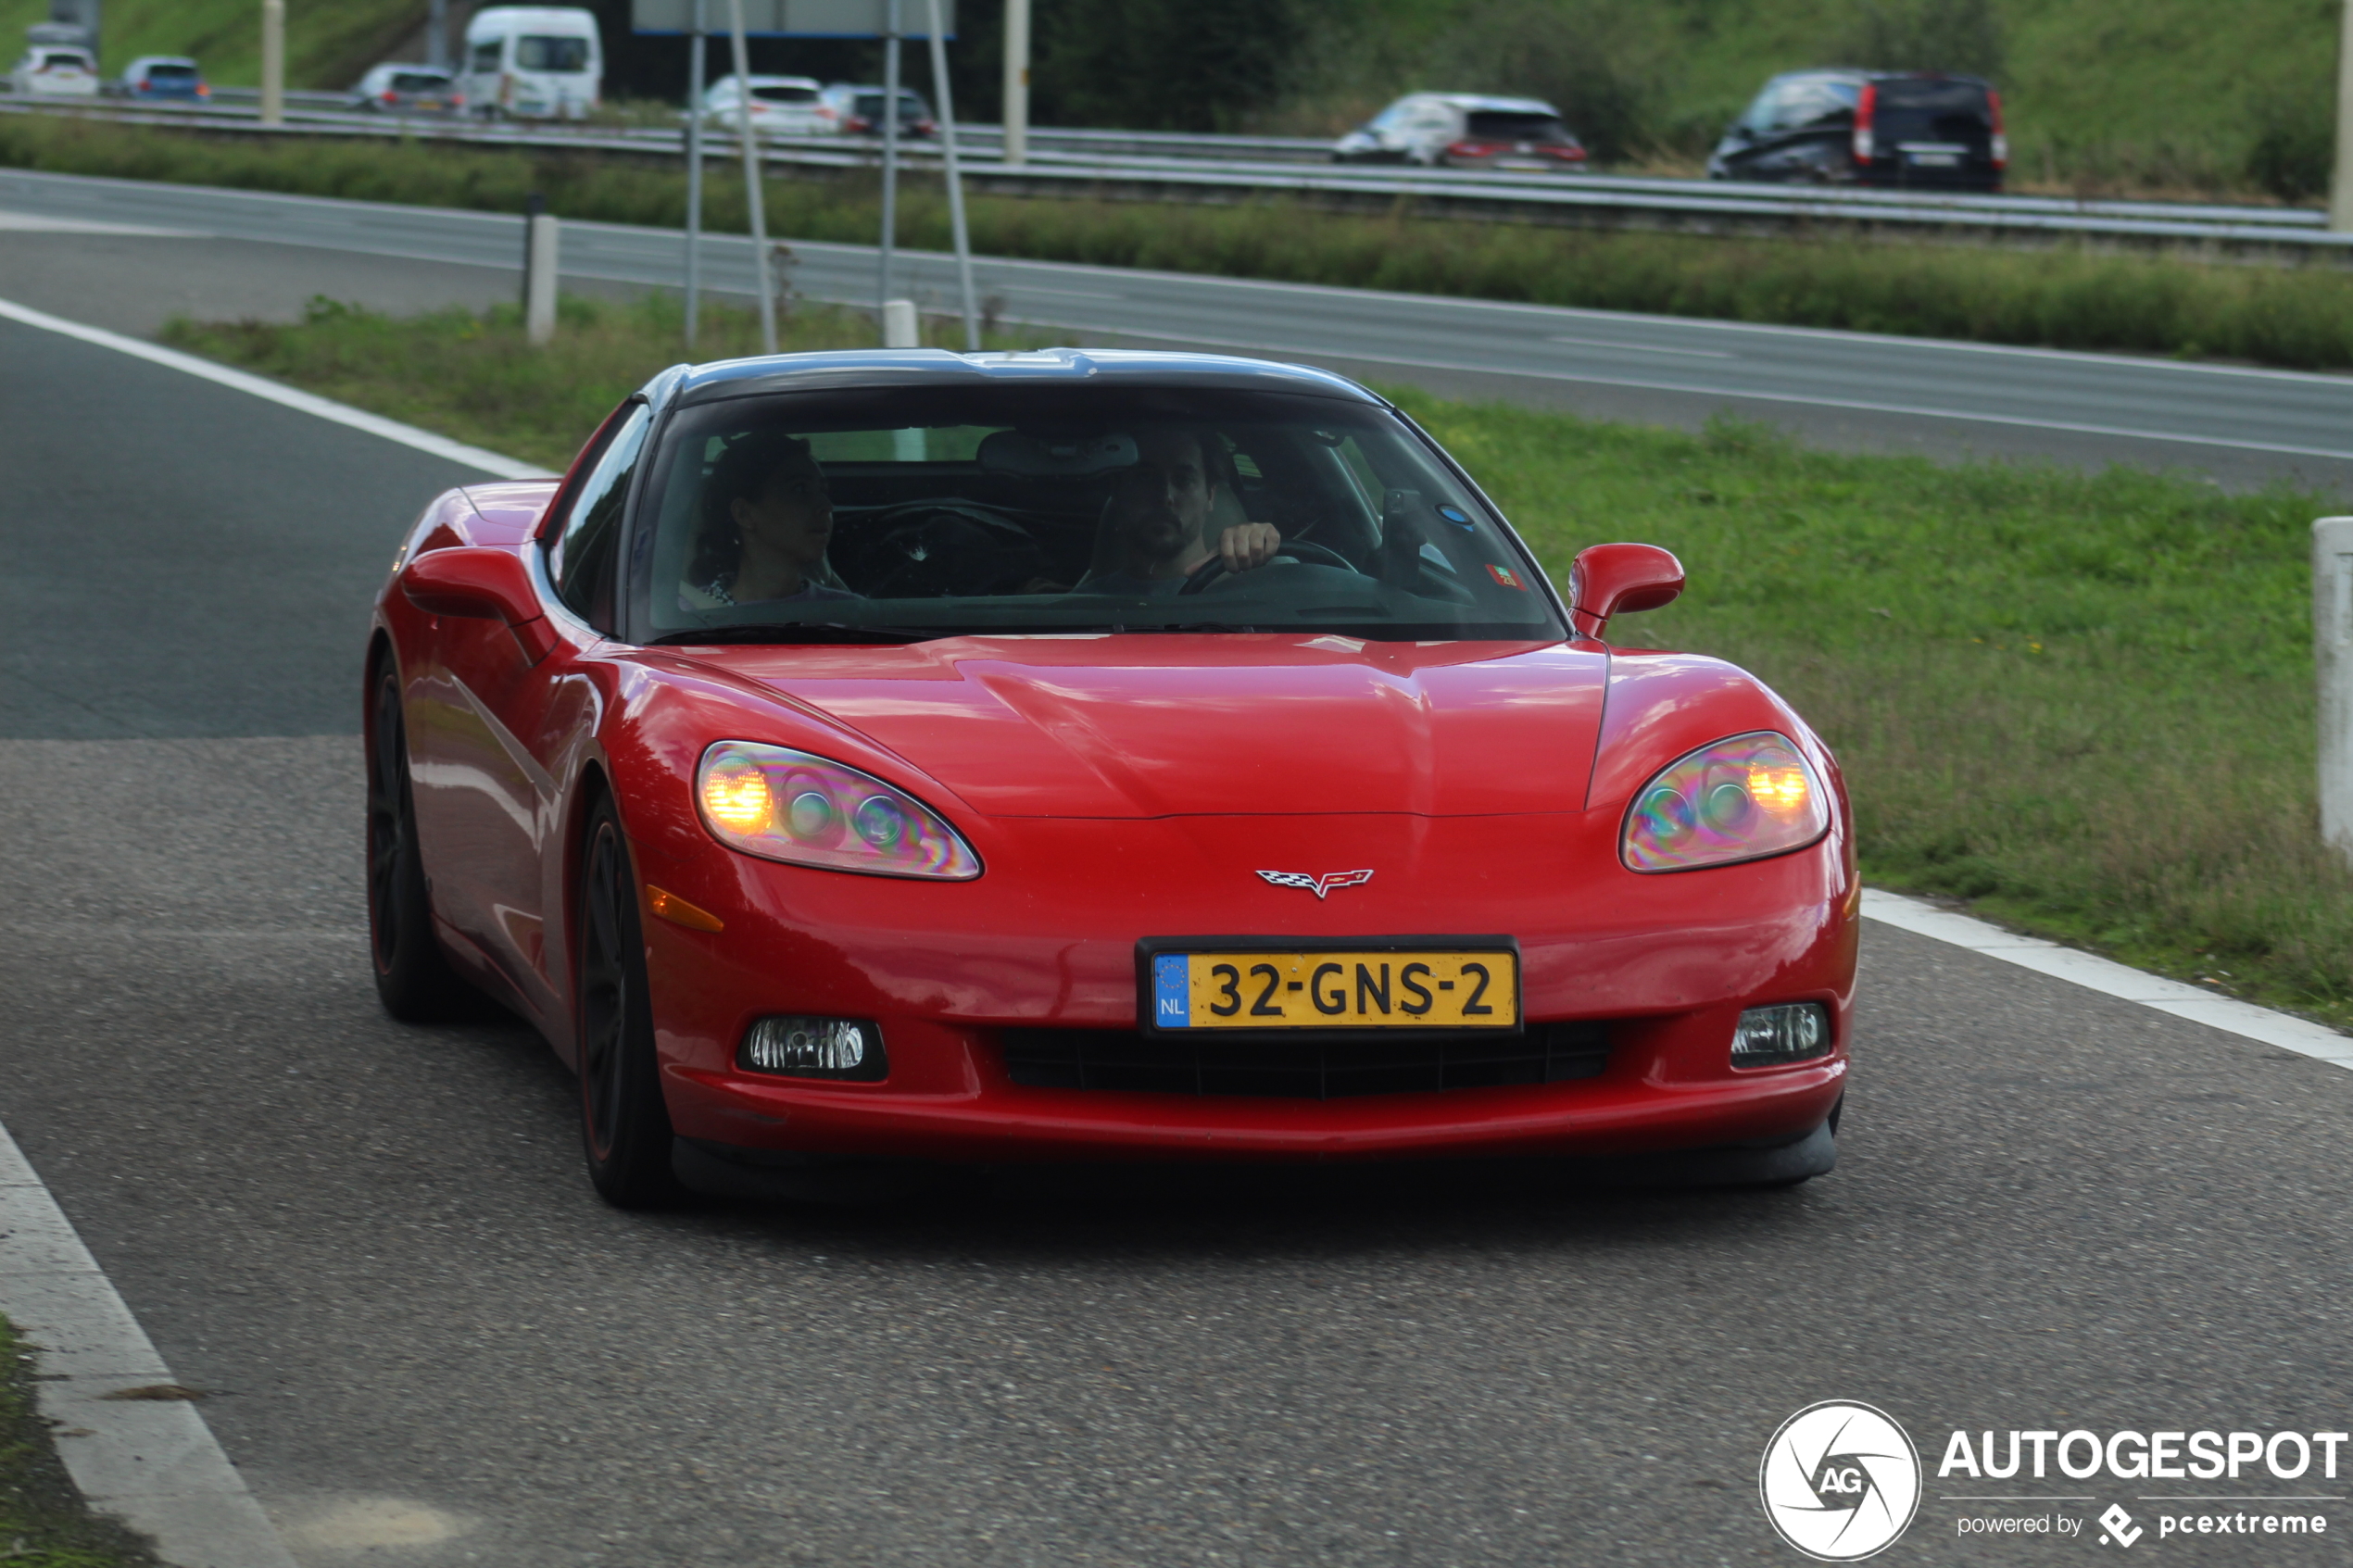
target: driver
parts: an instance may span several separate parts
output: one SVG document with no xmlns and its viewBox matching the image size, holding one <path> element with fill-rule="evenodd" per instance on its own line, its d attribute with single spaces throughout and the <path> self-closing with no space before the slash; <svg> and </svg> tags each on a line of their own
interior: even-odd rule
<svg viewBox="0 0 2353 1568">
<path fill-rule="evenodd" d="M 1224 527 L 1214 546 L 1205 537 L 1219 484 L 1209 465 L 1208 439 L 1184 429 L 1164 429 L 1138 433 L 1139 462 L 1121 476 L 1105 508 L 1093 568 L 1078 583 L 1075 592 L 1164 597 L 1179 592 L 1189 576 L 1215 558 L 1232 573 L 1257 569 L 1272 559 L 1282 537 L 1271 523 L 1247 522 Z"/>
</svg>

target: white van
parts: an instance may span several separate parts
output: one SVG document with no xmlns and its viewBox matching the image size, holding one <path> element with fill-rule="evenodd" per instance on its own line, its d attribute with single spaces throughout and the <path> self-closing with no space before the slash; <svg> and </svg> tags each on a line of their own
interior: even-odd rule
<svg viewBox="0 0 2353 1568">
<path fill-rule="evenodd" d="M 582 119 L 600 101 L 602 50 L 596 17 L 587 9 L 569 7 L 497 6 L 476 12 L 467 26 L 462 83 L 466 103 L 482 116 L 534 119 Z"/>
</svg>

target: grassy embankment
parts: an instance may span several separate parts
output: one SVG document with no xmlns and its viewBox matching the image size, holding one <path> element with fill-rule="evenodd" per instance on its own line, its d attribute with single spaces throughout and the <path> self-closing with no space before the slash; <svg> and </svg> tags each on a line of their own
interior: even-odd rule
<svg viewBox="0 0 2353 1568">
<path fill-rule="evenodd" d="M 2353 368 L 2353 276 L 2332 270 L 2221 266 L 2070 249 L 2038 254 L 1935 245 L 1860 243 L 1842 236 L 1745 241 L 1422 220 L 1405 210 L 1382 218 L 1316 213 L 1282 201 L 1226 207 L 981 197 L 971 202 L 974 244 L 982 253 L 1370 288 L 2075 348 L 2221 357 L 2304 368 Z M 0 119 L 0 166 L 519 213 L 530 190 L 544 191 L 559 216 L 670 226 L 683 221 L 684 175 L 658 166 L 398 143 L 262 144 L 97 122 Z M 877 220 L 870 188 L 847 181 L 770 180 L 766 187 L 773 229 L 787 238 L 871 242 Z M 944 202 L 919 183 L 904 195 L 903 242 L 940 249 L 948 244 Z M 709 207 L 714 226 L 740 225 L 740 184 L 714 169 Z"/>
<path fill-rule="evenodd" d="M 1618 627 L 1627 642 L 1694 647 L 1739 660 L 1786 693 L 1840 750 L 1856 797 L 1866 871 L 1878 885 L 1957 896 L 2007 921 L 2261 999 L 2353 1022 L 2353 878 L 2317 847 L 2305 550 L 2314 499 L 2284 491 L 2237 496 L 2192 480 L 2116 470 L 2095 476 L 2032 466 L 1821 454 L 1731 424 L 1695 435 L 1400 394 L 1416 414 L 1491 489 L 1561 581 L 1577 547 L 1608 538 L 1645 539 L 1677 550 L 1692 574 L 1683 601 Z M 304 326 L 176 326 L 171 341 L 554 467 L 609 406 L 675 353 L 675 313 L 659 303 L 632 307 L 570 303 L 560 346 L 539 356 L 522 348 L 511 311 L 481 321 L 460 312 L 404 321 L 323 310 Z M 798 345 L 863 329 L 857 317 L 819 312 L 798 322 Z M 741 314 L 713 324 L 712 349 L 749 339 Z"/>
<path fill-rule="evenodd" d="M 0 1318 L 0 1562 L 10 1568 L 151 1568 L 154 1559 L 132 1535 L 114 1523 L 91 1516 L 52 1451 L 50 1437 L 37 1411 L 26 1354 L 6 1321 Z"/>
</svg>

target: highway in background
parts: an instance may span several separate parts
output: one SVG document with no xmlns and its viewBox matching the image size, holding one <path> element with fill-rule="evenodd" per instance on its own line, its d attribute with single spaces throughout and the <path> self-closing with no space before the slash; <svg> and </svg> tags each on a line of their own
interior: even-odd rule
<svg viewBox="0 0 2353 1568">
<path fill-rule="evenodd" d="M 1516 398 L 1601 416 L 1693 426 L 1718 411 L 1773 420 L 1828 445 L 2191 467 L 2236 486 L 2280 480 L 2353 495 L 2353 377 L 1421 296 L 988 257 L 977 264 L 981 288 L 1007 320 L 1049 324 L 1082 341 L 1226 350 L 1303 360 L 1378 382 L 1418 383 L 1450 395 Z M 334 295 L 336 271 L 314 253 L 339 252 L 357 273 L 402 261 L 475 270 L 477 292 L 510 289 L 521 249 L 521 220 L 508 216 L 0 170 L 0 220 L 25 233 L 20 262 L 0 254 L 0 297 L 14 270 L 34 266 L 30 225 L 123 226 L 258 248 L 222 270 L 293 268 Z M 682 272 L 683 240 L 673 231 L 571 222 L 561 245 L 566 285 L 676 286 Z M 875 299 L 875 253 L 862 246 L 795 242 L 795 286 L 807 297 L 864 305 Z M 943 256 L 906 255 L 899 289 L 943 310 L 955 297 L 952 270 Z M 749 240 L 709 237 L 705 272 L 714 288 L 746 295 L 752 286 Z M 141 302 L 76 297 L 78 269 L 59 264 L 54 298 L 21 301 L 83 320 Z M 149 249 L 167 274 L 193 254 Z"/>
<path fill-rule="evenodd" d="M 1222 203 L 1287 195 L 1323 209 L 1388 216 L 1407 201 L 1416 216 L 1726 234 L 1785 234 L 1859 223 L 1889 237 L 1931 238 L 2038 248 L 2070 238 L 2280 262 L 2334 264 L 2353 254 L 2353 237 L 2328 232 L 2321 210 L 2275 205 L 2171 202 L 1708 180 L 1685 177 L 1331 162 L 1328 140 L 1051 129 L 1036 132 L 1029 157 L 1019 167 L 1003 165 L 997 127 L 964 128 L 965 182 L 969 190 L 1013 195 Z M 315 94 L 280 127 L 259 125 L 252 104 L 0 102 L 0 113 L 69 116 L 191 129 L 267 141 L 396 139 L 644 159 L 683 157 L 683 135 L 676 124 L 635 126 L 368 113 L 335 107 L 336 94 Z M 867 136 L 761 137 L 771 179 L 877 166 L 880 147 Z M 937 143 L 915 138 L 901 149 L 908 167 L 937 170 Z M 723 131 L 707 143 L 706 156 L 724 167 L 737 155 Z"/>
<path fill-rule="evenodd" d="M 866 1214 L 714 1203 L 653 1215 L 606 1210 L 580 1173 L 571 1081 L 538 1039 L 512 1026 L 404 1027 L 383 1017 L 370 985 L 362 901 L 358 674 L 368 604 L 405 521 L 467 470 L 405 447 L 75 339 L 0 320 L 0 1113 L 308 1568 L 1245 1565 L 1268 1568 L 1789 1563 L 1756 1501 L 1758 1457 L 1778 1424 L 1817 1399 L 1866 1399 L 1905 1422 L 1932 1467 L 1952 1430 L 2343 1430 L 2353 1346 L 2353 1218 L 2343 1198 L 2353 1073 L 1870 923 L 1839 1171 L 1792 1192 L 1637 1193 L 1443 1167 L 1173 1175 L 1045 1170 L 968 1183 L 948 1205 Z M 1963 1515 L 2092 1512 L 2167 1486 L 2051 1479 L 1974 1487 L 1937 1481 L 1889 1563 L 2079 1562 L 2092 1542 L 1958 1535 Z M 2348 1481 L 2261 1475 L 2221 1488 L 2331 1519 L 2326 1539 L 2200 1540 L 2196 1562 L 2341 1562 Z M 1968 1491 L 2096 1494 L 2090 1505 L 1958 1503 Z"/>
</svg>

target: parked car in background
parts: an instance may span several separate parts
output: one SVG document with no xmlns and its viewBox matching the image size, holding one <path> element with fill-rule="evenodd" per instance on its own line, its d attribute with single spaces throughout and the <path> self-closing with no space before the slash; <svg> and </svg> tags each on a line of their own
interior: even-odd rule
<svg viewBox="0 0 2353 1568">
<path fill-rule="evenodd" d="M 570 7 L 496 6 L 475 13 L 466 28 L 465 69 L 458 86 L 472 111 L 488 117 L 535 119 L 584 119 L 601 100 L 602 49 L 596 16 L 587 9 Z"/>
<path fill-rule="evenodd" d="M 460 110 L 466 102 L 453 71 L 427 65 L 394 63 L 379 65 L 366 73 L 352 92 L 348 107 L 361 111 L 404 113 L 444 113 Z"/>
<path fill-rule="evenodd" d="M 1370 121 L 1340 139 L 1331 155 L 1335 163 L 1415 164 L 1428 167 L 1582 171 L 1588 153 L 1554 107 L 1540 99 L 1429 93 L 1412 94 L 1394 102 Z"/>
<path fill-rule="evenodd" d="M 57 98 L 96 97 L 101 83 L 94 60 L 85 48 L 36 44 L 19 62 L 7 78 L 11 91 L 19 94 Z"/>
<path fill-rule="evenodd" d="M 835 84 L 823 90 L 819 109 L 823 132 L 837 134 L 881 136 L 884 129 L 886 89 L 878 85 Z M 937 126 L 926 100 L 912 89 L 900 89 L 899 126 L 901 134 L 921 137 L 936 134 Z"/>
<path fill-rule="evenodd" d="M 1999 94 L 1981 78 L 1940 73 L 1886 73 L 1828 69 L 1776 75 L 1724 135 L 1708 161 L 1710 178 L 1989 191 L 2000 190 L 2008 154 Z"/>
<path fill-rule="evenodd" d="M 118 95 L 141 100 L 202 101 L 209 97 L 210 88 L 204 81 L 197 60 L 186 56 L 145 56 L 135 58 L 118 79 L 114 91 Z"/>
<path fill-rule="evenodd" d="M 782 136 L 828 134 L 835 129 L 823 111 L 823 88 L 817 81 L 807 77 L 754 75 L 749 79 L 749 112 L 754 130 L 760 134 Z M 744 88 L 732 74 L 710 85 L 701 107 L 706 119 L 729 131 L 739 132 L 745 112 Z"/>
</svg>

